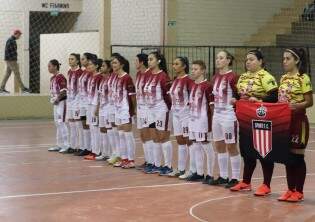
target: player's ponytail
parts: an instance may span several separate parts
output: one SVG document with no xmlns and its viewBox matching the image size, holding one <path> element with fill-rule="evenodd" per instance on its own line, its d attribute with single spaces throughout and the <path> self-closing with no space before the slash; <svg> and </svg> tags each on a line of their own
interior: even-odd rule
<svg viewBox="0 0 315 222">
<path fill-rule="evenodd" d="M 58 60 L 54 59 L 53 59 L 49 61 L 49 63 L 56 67 L 57 71 L 61 70 L 60 69 L 61 64 L 60 64 Z"/>
<path fill-rule="evenodd" d="M 164 56 L 164 55 L 157 51 L 149 53 L 153 55 L 154 55 L 158 62 L 159 69 L 163 71 L 167 74 L 167 65 L 166 60 Z"/>
</svg>

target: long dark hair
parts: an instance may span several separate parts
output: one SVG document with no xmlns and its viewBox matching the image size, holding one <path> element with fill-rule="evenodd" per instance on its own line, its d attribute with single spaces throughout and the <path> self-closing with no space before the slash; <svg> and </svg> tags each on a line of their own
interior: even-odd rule
<svg viewBox="0 0 315 222">
<path fill-rule="evenodd" d="M 60 68 L 61 65 L 58 60 L 54 59 L 53 59 L 49 61 L 49 63 L 56 67 L 59 72 Z"/>
<path fill-rule="evenodd" d="M 166 60 L 164 56 L 164 55 L 157 51 L 153 51 L 155 52 L 151 52 L 150 54 L 154 55 L 157 60 L 158 60 L 159 68 L 165 72 L 166 74 L 167 72 L 167 67 Z"/>
<path fill-rule="evenodd" d="M 285 52 L 289 52 L 294 58 L 295 61 L 298 61 L 298 63 L 296 64 L 300 74 L 304 74 L 308 72 L 308 68 L 309 60 L 306 52 L 304 48 L 289 48 L 291 49 L 286 49 Z"/>
<path fill-rule="evenodd" d="M 124 72 L 129 73 L 130 69 L 130 65 L 128 60 L 124 57 L 117 53 L 117 54 L 111 56 L 114 58 L 118 60 L 120 64 L 124 65 L 123 66 L 122 68 Z"/>
<path fill-rule="evenodd" d="M 87 60 L 96 60 L 97 59 L 97 55 L 87 52 L 86 52 L 82 55 L 85 56 Z"/>
<path fill-rule="evenodd" d="M 146 68 L 148 67 L 148 55 L 144 53 L 141 53 L 136 55 L 140 63 L 141 61 Z"/>
<path fill-rule="evenodd" d="M 81 69 L 80 55 L 81 54 L 75 53 L 71 53 L 70 56 L 74 56 L 77 62 L 77 64 Z"/>
<path fill-rule="evenodd" d="M 179 56 L 180 57 L 176 57 L 177 60 L 178 58 L 181 62 L 183 67 L 184 66 L 185 66 L 185 70 L 184 70 L 186 74 L 189 73 L 189 61 L 187 57 L 183 57 Z"/>
</svg>

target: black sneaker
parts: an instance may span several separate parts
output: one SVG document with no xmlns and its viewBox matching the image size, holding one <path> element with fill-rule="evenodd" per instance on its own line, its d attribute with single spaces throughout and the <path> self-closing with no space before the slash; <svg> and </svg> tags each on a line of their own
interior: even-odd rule
<svg viewBox="0 0 315 222">
<path fill-rule="evenodd" d="M 86 150 L 82 150 L 78 155 L 79 156 L 85 156 L 90 154 L 91 152 L 85 149 Z"/>
<path fill-rule="evenodd" d="M 75 153 L 75 149 L 71 148 L 69 148 L 66 153 L 67 154 L 71 154 Z"/>
<path fill-rule="evenodd" d="M 78 156 L 82 150 L 80 149 L 76 149 L 74 153 L 72 153 L 76 156 Z"/>
<path fill-rule="evenodd" d="M 236 179 L 231 179 L 225 186 L 225 188 L 229 189 L 230 188 L 234 186 L 240 182 Z"/>
<path fill-rule="evenodd" d="M 225 179 L 221 177 L 220 177 L 217 179 L 212 181 L 209 185 L 224 185 L 228 184 L 229 180 L 228 178 Z"/>
<path fill-rule="evenodd" d="M 5 89 L 0 89 L 0 94 L 10 94 L 10 92 Z"/>
<path fill-rule="evenodd" d="M 202 183 L 204 184 L 208 184 L 209 185 L 214 179 L 214 178 L 208 175 L 204 178 L 204 179 Z"/>
<path fill-rule="evenodd" d="M 187 180 L 187 181 L 194 182 L 199 182 L 203 180 L 204 179 L 204 175 L 199 175 L 196 173 L 194 173 L 188 177 Z"/>
</svg>

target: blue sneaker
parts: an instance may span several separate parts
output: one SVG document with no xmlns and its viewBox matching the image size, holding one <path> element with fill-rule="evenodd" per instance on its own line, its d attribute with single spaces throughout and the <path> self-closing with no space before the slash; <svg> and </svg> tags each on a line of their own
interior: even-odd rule
<svg viewBox="0 0 315 222">
<path fill-rule="evenodd" d="M 167 175 L 173 172 L 173 169 L 168 167 L 169 166 L 164 166 L 160 171 L 159 175 L 162 176 L 169 176 Z"/>
<path fill-rule="evenodd" d="M 151 172 L 154 167 L 154 165 L 152 164 L 148 164 L 143 170 L 144 173 L 149 174 Z"/>
<path fill-rule="evenodd" d="M 151 172 L 153 174 L 159 174 L 162 169 L 162 167 L 160 167 L 154 166 L 154 167 Z"/>
</svg>

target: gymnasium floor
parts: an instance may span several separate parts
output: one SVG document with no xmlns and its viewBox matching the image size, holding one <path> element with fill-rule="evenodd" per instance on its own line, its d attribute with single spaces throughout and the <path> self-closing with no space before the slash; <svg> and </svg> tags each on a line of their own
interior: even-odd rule
<svg viewBox="0 0 315 222">
<path fill-rule="evenodd" d="M 49 153 L 46 149 L 54 143 L 54 130 L 53 123 L 49 121 L 1 121 L 0 126 L 0 179 L 0 222 L 28 222 L 73 221 L 78 222 L 85 221 L 94 222 L 98 221 L 115 222 L 125 221 L 132 222 L 174 221 L 178 222 L 199 221 L 245 221 L 252 220 L 256 222 L 263 221 L 315 221 L 315 129 L 312 129 L 309 148 L 306 154 L 308 173 L 305 189 L 305 201 L 299 204 L 281 203 L 276 200 L 280 192 L 286 189 L 286 183 L 283 165 L 277 165 L 272 182 L 272 195 L 264 198 L 254 197 L 252 193 L 233 193 L 221 187 L 212 187 L 198 183 L 189 183 L 170 178 L 162 177 L 155 175 L 146 175 L 136 170 L 126 170 L 109 167 L 105 162 L 95 162 L 85 161 L 69 154 Z M 261 183 L 261 169 L 259 163 L 252 182 L 254 187 Z M 143 158 L 142 149 L 137 138 L 137 162 L 142 164 Z M 177 156 L 177 150 L 174 148 L 174 155 Z"/>
</svg>

